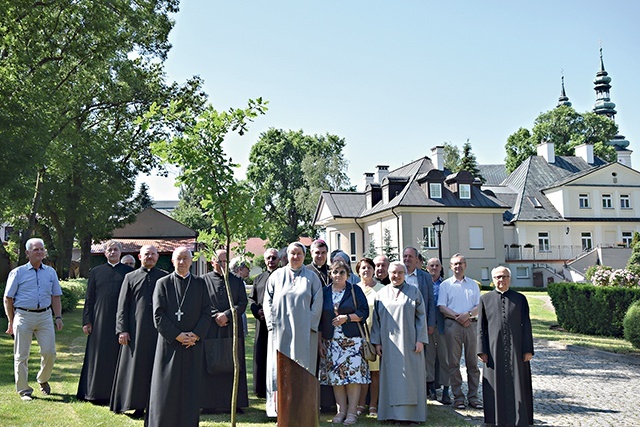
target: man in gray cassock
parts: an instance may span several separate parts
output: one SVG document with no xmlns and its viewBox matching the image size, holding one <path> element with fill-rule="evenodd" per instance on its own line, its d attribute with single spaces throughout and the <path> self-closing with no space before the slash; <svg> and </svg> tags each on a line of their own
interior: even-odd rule
<svg viewBox="0 0 640 427">
<path fill-rule="evenodd" d="M 424 347 L 428 340 L 426 317 L 426 307 L 421 293 L 417 287 L 410 285 L 405 281 L 406 268 L 401 262 L 392 262 L 388 270 L 391 284 L 377 292 L 374 306 L 371 342 L 376 345 L 376 349 L 380 358 L 380 396 L 378 406 L 378 420 L 414 422 L 420 423 L 426 421 L 427 414 L 426 397 L 426 369 L 424 355 Z"/>
</svg>

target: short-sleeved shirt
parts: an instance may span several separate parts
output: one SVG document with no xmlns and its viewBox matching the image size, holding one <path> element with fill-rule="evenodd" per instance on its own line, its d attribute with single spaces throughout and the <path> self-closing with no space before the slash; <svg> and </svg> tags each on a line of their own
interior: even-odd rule
<svg viewBox="0 0 640 427">
<path fill-rule="evenodd" d="M 55 269 L 43 264 L 36 270 L 29 262 L 14 269 L 9 274 L 4 295 L 13 299 L 13 306 L 28 309 L 36 309 L 49 307 L 51 304 L 51 297 L 63 295 Z"/>
<path fill-rule="evenodd" d="M 451 277 L 444 281 L 440 285 L 439 294 L 437 304 L 439 306 L 444 306 L 458 313 L 468 312 L 474 307 L 479 304 L 480 298 L 480 290 L 477 283 L 473 280 L 465 276 L 462 280 L 456 280 L 455 277 Z"/>
</svg>

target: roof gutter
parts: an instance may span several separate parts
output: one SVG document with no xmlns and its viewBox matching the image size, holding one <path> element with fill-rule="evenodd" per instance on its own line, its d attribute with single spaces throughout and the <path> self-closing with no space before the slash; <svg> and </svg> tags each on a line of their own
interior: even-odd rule
<svg viewBox="0 0 640 427">
<path fill-rule="evenodd" d="M 354 220 L 355 224 L 359 227 L 362 233 L 362 246 L 363 254 L 366 253 L 365 248 L 365 241 L 364 230 L 360 224 L 358 223 L 357 218 L 354 218 Z"/>
<path fill-rule="evenodd" d="M 395 213 L 394 208 L 393 206 L 391 209 L 391 211 L 396 218 L 397 227 L 398 245 L 398 250 L 399 258 L 403 258 L 399 255 L 401 254 L 400 234 L 399 216 Z"/>
</svg>

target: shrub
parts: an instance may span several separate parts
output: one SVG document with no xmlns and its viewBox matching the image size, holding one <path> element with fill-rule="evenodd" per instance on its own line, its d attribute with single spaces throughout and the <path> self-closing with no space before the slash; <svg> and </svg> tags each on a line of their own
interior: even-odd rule
<svg viewBox="0 0 640 427">
<path fill-rule="evenodd" d="M 63 293 L 61 297 L 62 311 L 64 313 L 71 311 L 77 306 L 79 300 L 84 298 L 86 293 L 87 281 L 86 279 L 72 279 L 60 282 Z M 6 284 L 5 282 L 0 282 L 0 290 L 3 296 Z M 1 317 L 6 318 L 6 314 L 4 310 L 4 306 L 3 303 L 0 309 Z"/>
<path fill-rule="evenodd" d="M 611 286 L 597 286 L 581 283 L 553 283 L 548 285 L 547 290 L 554 306 L 559 324 L 566 330 L 573 332 L 587 334 L 619 337 L 623 337 L 623 320 L 630 305 L 635 301 L 640 299 L 640 288 L 630 288 Z"/>
<path fill-rule="evenodd" d="M 623 321 L 624 329 L 624 338 L 630 342 L 636 348 L 640 348 L 640 300 L 633 303 L 629 308 L 625 316 Z"/>
</svg>

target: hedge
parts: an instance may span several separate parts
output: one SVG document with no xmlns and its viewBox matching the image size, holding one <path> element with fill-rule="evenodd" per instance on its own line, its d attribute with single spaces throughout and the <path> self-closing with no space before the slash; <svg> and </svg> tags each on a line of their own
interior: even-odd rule
<svg viewBox="0 0 640 427">
<path fill-rule="evenodd" d="M 595 286 L 591 284 L 579 283 L 549 283 L 547 288 L 548 293 L 551 298 L 560 326 L 570 332 L 605 336 L 624 337 L 623 321 L 629 307 L 635 301 L 640 300 L 640 288 L 607 287 Z"/>
<path fill-rule="evenodd" d="M 85 298 L 87 283 L 87 279 L 72 279 L 70 280 L 62 281 L 60 282 L 63 294 L 61 295 L 62 311 L 64 313 L 71 311 L 76 308 L 79 300 Z M 4 303 L 0 309 L 1 317 L 6 319 L 6 314 L 4 308 Z M 5 282 L 0 282 L 0 291 L 4 297 Z"/>
</svg>

